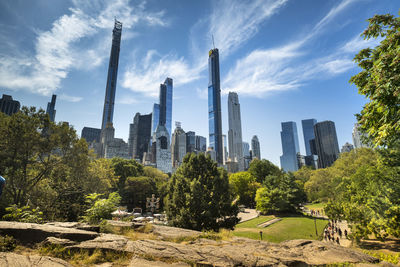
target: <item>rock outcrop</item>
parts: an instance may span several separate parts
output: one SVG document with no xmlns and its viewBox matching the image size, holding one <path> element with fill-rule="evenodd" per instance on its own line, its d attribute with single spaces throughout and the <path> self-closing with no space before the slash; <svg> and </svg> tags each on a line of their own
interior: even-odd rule
<svg viewBox="0 0 400 267">
<path fill-rule="evenodd" d="M 308 240 L 292 240 L 278 244 L 244 238 L 235 238 L 225 241 L 217 241 L 200 238 L 181 243 L 171 242 L 166 240 L 175 240 L 181 236 L 198 236 L 200 232 L 164 226 L 154 226 L 152 237 L 156 236 L 156 240 L 145 239 L 133 241 L 124 236 L 111 234 L 99 234 L 91 232 L 47 225 L 13 223 L 13 227 L 0 221 L 0 233 L 11 235 L 20 240 L 22 235 L 29 236 L 35 236 L 35 240 L 42 241 L 46 238 L 44 244 L 53 244 L 62 245 L 71 251 L 92 250 L 112 251 L 119 253 L 124 252 L 134 255 L 130 266 L 140 265 L 145 266 L 165 266 L 165 263 L 181 266 L 193 265 L 202 266 L 295 266 L 322 265 L 335 263 L 378 263 L 377 259 L 366 254 L 330 243 Z M 17 234 L 17 230 L 22 233 Z M 148 262 L 149 258 L 153 261 Z"/>
<path fill-rule="evenodd" d="M 99 233 L 71 228 L 59 227 L 51 225 L 28 223 L 14 222 L 4 221 L 0 221 L 0 235 L 5 235 L 12 236 L 22 244 L 27 245 L 39 243 L 43 241 L 48 237 L 54 237 L 72 240 L 73 241 L 80 242 L 93 239 L 100 235 Z"/>
<path fill-rule="evenodd" d="M 17 253 L 4 252 L 0 252 L 0 266 L 15 267 L 42 267 L 73 267 L 72 265 L 65 261 L 57 258 L 47 257 L 48 256 L 28 255 L 30 256 L 15 254 Z"/>
</svg>

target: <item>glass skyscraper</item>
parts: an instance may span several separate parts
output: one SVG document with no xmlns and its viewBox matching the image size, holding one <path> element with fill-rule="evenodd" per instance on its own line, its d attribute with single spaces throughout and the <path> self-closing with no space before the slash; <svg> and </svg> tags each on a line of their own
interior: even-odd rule
<svg viewBox="0 0 400 267">
<path fill-rule="evenodd" d="M 160 105 L 156 103 L 153 106 L 152 119 L 151 134 L 155 133 L 156 131 L 156 129 L 159 123 L 160 109 Z"/>
<path fill-rule="evenodd" d="M 113 117 L 114 105 L 116 89 L 117 77 L 120 48 L 122 28 L 122 23 L 116 20 L 115 19 L 115 23 L 113 31 L 112 44 L 109 63 L 107 82 L 106 87 L 106 91 L 104 105 L 102 123 L 102 131 L 106 128 L 107 123 L 113 123 Z"/>
<path fill-rule="evenodd" d="M 172 122 L 172 106 L 173 84 L 173 80 L 170 78 L 166 78 L 165 82 L 164 83 L 160 85 L 159 106 L 159 124 L 165 126 L 170 136 L 171 136 Z"/>
<path fill-rule="evenodd" d="M 46 113 L 49 114 L 49 117 L 52 122 L 56 121 L 55 120 L 55 116 L 56 112 L 55 107 L 56 99 L 56 95 L 53 94 L 52 97 L 51 102 L 48 102 L 47 107 Z"/>
<path fill-rule="evenodd" d="M 228 97 L 228 119 L 229 125 L 228 135 L 229 149 L 229 156 L 230 160 L 238 163 L 238 171 L 243 171 L 244 169 L 243 151 L 242 138 L 241 116 L 240 109 L 240 105 L 237 92 L 229 92 Z"/>
<path fill-rule="evenodd" d="M 316 148 L 318 157 L 318 168 L 325 168 L 331 166 L 334 162 L 339 156 L 339 149 L 335 125 L 333 121 L 325 121 L 314 124 L 314 128 Z"/>
<path fill-rule="evenodd" d="M 292 171 L 297 171 L 299 167 L 298 165 L 297 154 L 300 152 L 298 138 L 296 122 L 289 122 L 282 122 L 281 124 L 282 128 L 281 135 L 282 149 L 283 153 L 280 158 L 281 168 L 287 172 Z"/>
<path fill-rule="evenodd" d="M 252 153 L 253 158 L 256 158 L 261 160 L 260 147 L 260 145 L 257 135 L 254 135 L 251 141 L 251 145 Z"/>
<path fill-rule="evenodd" d="M 306 151 L 306 155 L 308 156 L 312 155 L 311 144 L 310 146 L 310 141 L 315 138 L 314 131 L 314 126 L 317 122 L 316 119 L 305 119 L 307 120 L 302 120 L 302 125 L 304 140 L 305 147 Z"/>
<path fill-rule="evenodd" d="M 209 147 L 213 148 L 216 153 L 216 160 L 219 164 L 223 165 L 223 154 L 222 131 L 221 108 L 220 83 L 219 58 L 219 53 L 217 47 L 209 51 L 209 58 L 208 62 L 209 66 L 209 73 L 208 96 L 209 134 Z"/>
</svg>

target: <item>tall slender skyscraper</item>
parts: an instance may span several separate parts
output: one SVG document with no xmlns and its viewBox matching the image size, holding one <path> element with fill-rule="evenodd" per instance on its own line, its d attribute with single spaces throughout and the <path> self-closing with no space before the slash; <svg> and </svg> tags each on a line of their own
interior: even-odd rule
<svg viewBox="0 0 400 267">
<path fill-rule="evenodd" d="M 312 155 L 310 141 L 315 138 L 314 131 L 314 126 L 317 122 L 316 119 L 305 119 L 307 120 L 302 120 L 302 126 L 304 139 L 304 143 L 306 151 L 306 155 L 308 156 Z"/>
<path fill-rule="evenodd" d="M 257 158 L 257 159 L 261 160 L 260 147 L 260 145 L 257 135 L 254 135 L 251 141 L 251 145 L 252 153 L 253 158 Z"/>
<path fill-rule="evenodd" d="M 160 111 L 160 105 L 155 103 L 153 106 L 152 119 L 152 124 L 151 129 L 152 127 L 151 134 L 154 135 L 152 134 L 156 132 L 156 129 L 159 123 Z"/>
<path fill-rule="evenodd" d="M 48 102 L 47 107 L 46 113 L 49 114 L 49 117 L 52 122 L 54 122 L 55 118 L 56 111 L 55 108 L 56 99 L 56 95 L 53 94 L 52 97 L 51 102 Z"/>
<path fill-rule="evenodd" d="M 208 62 L 209 66 L 209 73 L 208 96 L 208 103 L 209 125 L 209 147 L 213 148 L 216 154 L 216 160 L 221 166 L 223 163 L 223 151 L 222 128 L 221 109 L 220 82 L 219 59 L 219 53 L 217 47 L 209 51 L 209 58 Z"/>
<path fill-rule="evenodd" d="M 112 44 L 109 63 L 108 74 L 107 80 L 105 97 L 103 113 L 102 124 L 102 131 L 106 128 L 107 124 L 113 122 L 113 117 L 114 105 L 116 89 L 117 77 L 119 57 L 121 37 L 122 27 L 122 23 L 116 20 L 115 19 L 115 23 L 113 31 Z"/>
<path fill-rule="evenodd" d="M 229 153 L 230 160 L 238 163 L 239 172 L 244 170 L 243 148 L 242 139 L 241 114 L 240 111 L 240 106 L 238 98 L 238 94 L 234 92 L 229 92 L 228 99 L 228 114 L 229 128 L 228 133 Z"/>
<path fill-rule="evenodd" d="M 282 128 L 281 135 L 282 149 L 283 153 L 280 159 L 281 167 L 285 172 L 292 171 L 297 171 L 299 167 L 298 165 L 297 154 L 300 152 L 299 147 L 298 136 L 297 131 L 297 127 L 295 122 L 290 121 L 288 122 L 282 122 L 281 124 Z"/>
<path fill-rule="evenodd" d="M 173 80 L 170 78 L 166 78 L 165 82 L 162 84 L 160 84 L 159 105 L 159 124 L 165 126 L 170 136 L 171 136 L 172 122 L 172 110 Z"/>
<path fill-rule="evenodd" d="M 325 121 L 314 124 L 314 128 L 315 136 L 315 140 L 318 158 L 318 168 L 325 168 L 331 166 L 334 162 L 339 156 L 339 149 L 335 125 L 333 121 Z"/>
</svg>

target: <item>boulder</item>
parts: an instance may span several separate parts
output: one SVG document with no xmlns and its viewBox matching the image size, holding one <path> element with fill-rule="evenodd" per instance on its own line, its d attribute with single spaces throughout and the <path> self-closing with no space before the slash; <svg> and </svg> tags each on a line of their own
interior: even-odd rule
<svg viewBox="0 0 400 267">
<path fill-rule="evenodd" d="M 78 242 L 84 241 L 96 238 L 100 234 L 94 232 L 81 230 L 72 228 L 67 228 L 54 226 L 50 225 L 29 223 L 14 222 L 4 221 L 0 221 L 0 235 L 8 235 L 13 237 L 21 243 L 26 245 L 38 243 L 42 242 L 48 237 L 54 237 L 67 239 Z"/>
<path fill-rule="evenodd" d="M 26 256 L 28 255 L 21 255 L 9 252 L 0 252 L 0 266 L 15 267 L 31 266 L 38 267 L 74 267 L 66 261 L 59 259 L 46 256 L 32 255 Z"/>
<path fill-rule="evenodd" d="M 187 237 L 194 237 L 199 236 L 202 232 L 186 229 L 161 225 L 153 225 L 152 232 L 157 235 L 161 236 L 161 239 L 166 239 L 166 240 L 182 238 Z"/>
</svg>

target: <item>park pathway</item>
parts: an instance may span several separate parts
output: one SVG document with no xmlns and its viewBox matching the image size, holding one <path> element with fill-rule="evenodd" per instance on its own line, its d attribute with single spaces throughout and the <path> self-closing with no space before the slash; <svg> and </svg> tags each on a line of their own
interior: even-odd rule
<svg viewBox="0 0 400 267">
<path fill-rule="evenodd" d="M 243 222 L 256 218 L 259 216 L 259 212 L 254 209 L 245 209 L 244 212 L 239 212 L 238 216 L 240 220 L 240 223 Z"/>
</svg>

